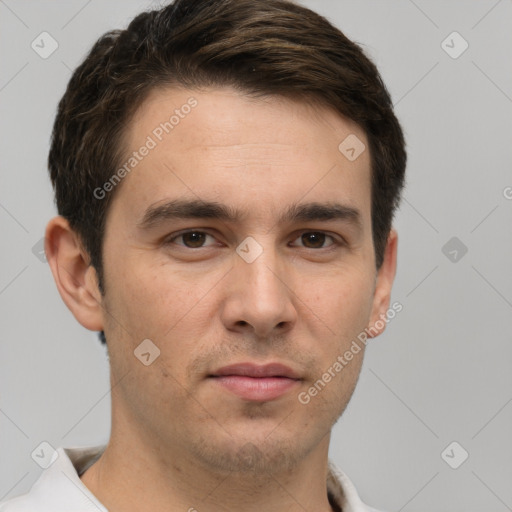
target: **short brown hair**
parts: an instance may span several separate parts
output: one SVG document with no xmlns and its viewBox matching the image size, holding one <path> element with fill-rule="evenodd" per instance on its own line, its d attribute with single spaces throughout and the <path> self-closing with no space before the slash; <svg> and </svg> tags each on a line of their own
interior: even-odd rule
<svg viewBox="0 0 512 512">
<path fill-rule="evenodd" d="M 93 192 L 112 176 L 121 162 L 124 131 L 136 109 L 153 88 L 174 85 L 192 89 L 206 87 L 231 86 L 244 93 L 257 96 L 276 95 L 321 103 L 357 123 L 366 132 L 372 163 L 372 231 L 377 269 L 381 266 L 387 239 L 404 180 L 406 161 L 405 143 L 400 125 L 394 114 L 389 94 L 375 66 L 358 46 L 321 16 L 308 9 L 286 0 L 177 0 L 162 9 L 139 14 L 126 29 L 108 32 L 97 41 L 83 62 L 74 72 L 59 106 L 53 130 L 48 163 L 59 213 L 67 219 L 80 238 L 98 275 L 100 287 L 103 293 L 102 248 L 106 215 L 115 190 L 99 200 Z"/>
</svg>

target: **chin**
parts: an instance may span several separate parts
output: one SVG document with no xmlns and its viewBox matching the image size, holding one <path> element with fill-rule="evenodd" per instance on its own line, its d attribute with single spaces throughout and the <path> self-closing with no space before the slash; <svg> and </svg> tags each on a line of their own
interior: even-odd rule
<svg viewBox="0 0 512 512">
<path fill-rule="evenodd" d="M 212 472 L 229 474 L 236 473 L 241 476 L 249 474 L 255 475 L 260 474 L 266 478 L 271 475 L 290 471 L 299 465 L 316 446 L 317 440 L 312 439 L 306 440 L 297 435 L 282 436 L 278 437 L 275 432 L 267 433 L 260 431 L 254 435 L 229 435 L 226 431 L 222 439 L 216 439 L 212 436 L 204 437 L 190 447 L 193 455 L 202 466 Z M 277 426 L 274 424 L 274 432 Z"/>
</svg>

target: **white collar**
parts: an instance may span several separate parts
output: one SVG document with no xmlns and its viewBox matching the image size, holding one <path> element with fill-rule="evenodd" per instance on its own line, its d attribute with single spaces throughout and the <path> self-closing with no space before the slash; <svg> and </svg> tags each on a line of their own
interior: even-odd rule
<svg viewBox="0 0 512 512">
<path fill-rule="evenodd" d="M 57 457 L 53 464 L 44 471 L 28 493 L 0 504 L 0 512 L 22 512 L 26 510 L 33 512 L 67 512 L 71 509 L 75 512 L 109 512 L 80 480 L 80 476 L 99 458 L 105 449 L 106 445 L 89 447 L 57 448 Z M 329 493 L 344 512 L 378 512 L 363 503 L 350 479 L 330 461 L 327 482 L 327 486 Z"/>
</svg>

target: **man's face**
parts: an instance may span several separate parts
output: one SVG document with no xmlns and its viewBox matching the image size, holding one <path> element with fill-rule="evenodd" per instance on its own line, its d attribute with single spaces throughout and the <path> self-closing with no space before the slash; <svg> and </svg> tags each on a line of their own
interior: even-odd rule
<svg viewBox="0 0 512 512">
<path fill-rule="evenodd" d="M 136 113 L 126 137 L 126 160 L 144 144 L 154 145 L 120 184 L 108 213 L 103 251 L 106 294 L 104 298 L 104 328 L 108 342 L 112 372 L 114 429 L 137 436 L 146 446 L 158 446 L 217 470 L 242 470 L 259 465 L 275 468 L 289 465 L 320 449 L 327 451 L 330 429 L 347 405 L 358 378 L 364 350 L 360 351 L 306 404 L 299 400 L 350 347 L 352 342 L 378 315 L 374 299 L 376 272 L 371 228 L 370 157 L 367 150 L 351 162 L 337 148 L 348 135 L 354 134 L 368 146 L 362 129 L 328 110 L 278 98 L 249 99 L 227 88 L 202 92 L 171 89 L 154 91 Z M 147 338 L 161 351 L 159 357 L 146 367 L 133 352 Z M 168 133 L 157 128 L 179 109 L 179 120 Z M 197 201 L 226 210 L 232 217 L 212 215 L 212 207 L 197 211 Z M 176 214 L 176 202 L 195 202 L 184 217 Z M 336 207 L 336 215 L 322 215 L 326 207 Z"/>
</svg>

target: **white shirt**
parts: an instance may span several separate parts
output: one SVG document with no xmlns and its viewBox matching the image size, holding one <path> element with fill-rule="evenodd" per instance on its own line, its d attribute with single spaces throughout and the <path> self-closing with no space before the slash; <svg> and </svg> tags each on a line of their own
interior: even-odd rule
<svg viewBox="0 0 512 512">
<path fill-rule="evenodd" d="M 100 457 L 106 446 L 102 445 L 93 447 L 69 448 L 60 448 L 56 450 L 57 456 L 52 465 L 45 469 L 28 493 L 1 503 L 0 512 L 109 512 L 80 480 L 80 476 Z M 327 486 L 331 500 L 344 512 L 378 512 L 361 501 L 354 486 L 345 474 L 338 469 L 330 462 Z"/>
</svg>

